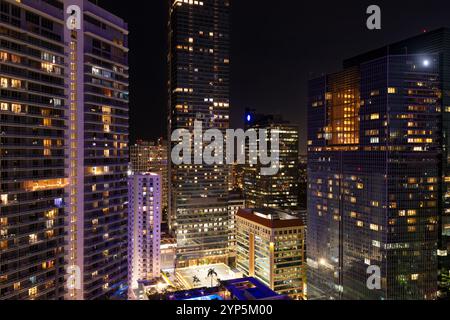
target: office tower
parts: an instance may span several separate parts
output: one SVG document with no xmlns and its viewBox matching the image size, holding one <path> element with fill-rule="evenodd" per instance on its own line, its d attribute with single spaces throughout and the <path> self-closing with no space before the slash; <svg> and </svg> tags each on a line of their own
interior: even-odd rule
<svg viewBox="0 0 450 320">
<path fill-rule="evenodd" d="M 169 72 L 169 138 L 176 129 L 185 129 L 192 133 L 196 121 L 202 122 L 203 130 L 214 128 L 224 132 L 229 126 L 229 93 L 230 33 L 229 26 L 230 0 L 214 0 L 192 1 L 170 0 L 169 19 L 169 52 L 168 56 Z M 170 197 L 169 201 L 170 211 L 170 225 L 177 238 L 177 263 L 179 267 L 203 263 L 226 262 L 228 253 L 229 221 L 227 198 L 228 184 L 227 180 L 228 170 L 226 166 L 221 164 L 216 165 L 196 164 L 192 160 L 192 164 L 171 165 L 169 169 L 170 183 Z M 179 142 L 172 142 L 173 147 Z"/>
<path fill-rule="evenodd" d="M 137 141 L 135 145 L 130 146 L 130 152 L 131 172 L 136 173 L 151 172 L 160 174 L 162 179 L 162 198 L 163 222 L 167 221 L 168 195 L 168 160 L 167 140 L 159 139 L 156 141 Z"/>
<path fill-rule="evenodd" d="M 61 2 L 54 2 L 25 0 L 19 1 L 2 1 L 0 3 L 0 133 L 0 159 L 0 299 L 61 299 L 64 294 L 64 209 L 63 205 L 64 189 L 67 184 L 64 155 L 65 141 L 65 120 L 66 99 L 64 87 L 64 76 L 67 72 L 63 29 L 64 21 Z"/>
<path fill-rule="evenodd" d="M 129 195 L 128 214 L 128 287 L 131 294 L 133 290 L 138 289 L 138 281 L 143 280 L 151 280 L 160 276 L 161 269 L 160 250 L 161 235 L 160 231 L 162 211 L 161 210 L 161 190 L 162 180 L 159 174 L 151 173 L 137 173 L 130 176 L 128 180 Z"/>
<path fill-rule="evenodd" d="M 255 277 L 279 294 L 286 294 L 295 299 L 304 299 L 306 277 L 305 240 L 305 226 L 301 220 L 282 210 L 269 208 L 261 209 L 240 209 L 236 216 L 237 242 L 237 266 L 246 276 Z"/>
<path fill-rule="evenodd" d="M 105 299 L 126 283 L 127 275 L 127 209 L 128 117 L 128 63 L 127 24 L 121 19 L 86 0 L 64 1 L 64 13 L 69 5 L 77 5 L 80 9 L 81 29 L 70 30 L 65 27 L 65 40 L 68 44 L 67 53 L 69 57 L 67 75 L 67 81 L 69 101 L 68 124 L 68 171 L 69 185 L 67 189 L 66 206 L 68 222 L 67 231 L 67 263 L 74 276 L 80 274 L 80 287 L 68 290 L 66 299 Z"/>
<path fill-rule="evenodd" d="M 441 105 L 440 74 L 440 58 L 438 54 L 411 54 L 392 54 L 369 55 L 346 67 L 343 71 L 310 81 L 308 108 L 308 240 L 308 293 L 315 297 L 345 299 L 434 299 L 437 295 L 437 263 L 439 207 Z M 370 276 L 377 273 L 379 269 L 380 288 Z"/>
<path fill-rule="evenodd" d="M 298 157 L 299 139 L 298 126 L 289 123 L 283 120 L 281 116 L 277 115 L 258 114 L 252 110 L 246 110 L 246 129 L 256 130 L 258 137 L 258 144 L 260 139 L 269 139 L 269 145 L 268 149 L 271 150 L 270 141 L 273 132 L 278 133 L 279 139 L 279 160 L 280 164 L 278 172 L 274 175 L 261 175 L 261 168 L 266 166 L 259 163 L 255 165 L 249 163 L 248 145 L 247 149 L 246 164 L 244 167 L 244 191 L 247 207 L 252 208 L 262 208 L 266 207 L 275 208 L 280 208 L 288 210 L 295 210 L 298 208 L 299 186 Z M 261 137 L 259 131 L 263 129 L 267 130 L 266 137 Z"/>
<path fill-rule="evenodd" d="M 235 266 L 236 260 L 236 215 L 240 209 L 245 209 L 245 201 L 244 196 L 242 191 L 239 190 L 229 191 L 228 200 L 229 226 L 229 242 L 228 246 L 229 250 L 229 262 L 228 260 L 230 266 Z"/>
<path fill-rule="evenodd" d="M 441 153 L 438 165 L 441 171 L 437 178 L 439 187 L 437 196 L 439 215 L 439 230 L 438 249 L 437 253 L 439 268 L 439 276 L 438 297 L 446 299 L 450 298 L 450 210 L 450 198 L 449 194 L 450 186 L 450 167 L 448 153 L 450 149 L 448 139 L 450 127 L 450 115 L 449 111 L 450 99 L 449 89 L 450 83 L 450 48 L 448 44 L 450 41 L 450 28 L 442 28 L 407 39 L 347 60 L 343 65 L 350 67 L 363 61 L 370 57 L 374 58 L 388 53 L 395 54 L 440 54 L 439 72 L 440 72 L 439 86 L 442 91 L 440 102 L 440 113 L 441 121 L 439 129 L 440 133 L 439 137 L 441 145 Z"/>
</svg>

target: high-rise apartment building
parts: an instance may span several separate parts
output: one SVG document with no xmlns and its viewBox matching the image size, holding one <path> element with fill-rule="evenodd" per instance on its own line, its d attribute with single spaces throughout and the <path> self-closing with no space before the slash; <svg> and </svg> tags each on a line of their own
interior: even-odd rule
<svg viewBox="0 0 450 320">
<path fill-rule="evenodd" d="M 65 55 L 64 20 L 61 2 L 53 1 L 35 1 L 31 0 L 13 1 L 1 0 L 0 8 L 0 159 L 0 299 L 62 299 L 65 290 L 64 233 L 65 215 L 63 201 L 67 179 L 65 170 L 66 124 L 66 109 L 65 76 L 68 71 L 68 61 Z"/>
<path fill-rule="evenodd" d="M 88 1 L 75 0 L 71 1 L 30 0 L 14 1 L 3 0 L 0 7 L 1 15 L 0 35 L 1 39 L 0 56 L 2 139 L 1 157 L 0 252 L 1 257 L 0 298 L 11 299 L 59 299 L 65 297 L 71 299 L 91 299 L 105 297 L 126 281 L 127 197 L 128 90 L 126 25 L 123 21 Z M 70 289 L 64 288 L 65 266 L 70 269 Z M 67 10 L 69 6 L 72 21 L 74 30 L 69 30 Z"/>
<path fill-rule="evenodd" d="M 164 214 L 163 215 L 163 221 L 166 221 L 166 212 L 168 208 L 168 157 L 167 142 L 162 139 L 158 139 L 157 141 L 137 141 L 135 145 L 130 146 L 130 153 L 131 171 L 134 173 L 142 173 L 147 172 L 160 173 L 162 180 L 162 206 Z"/>
<path fill-rule="evenodd" d="M 128 281 L 129 293 L 138 288 L 138 281 L 145 280 L 151 280 L 159 277 L 161 273 L 161 254 L 160 250 L 161 240 L 161 219 L 162 215 L 161 206 L 161 192 L 162 180 L 160 174 L 150 173 L 137 173 L 130 176 L 128 180 L 129 194 L 128 217 Z"/>
<path fill-rule="evenodd" d="M 305 290 L 306 278 L 305 236 L 305 226 L 300 218 L 289 215 L 286 211 L 271 208 L 239 210 L 236 216 L 237 268 L 241 270 L 246 276 L 255 277 L 279 294 L 288 295 L 295 299 L 303 299 Z"/>
<path fill-rule="evenodd" d="M 63 1 L 65 14 L 69 6 L 74 5 L 80 9 L 80 29 L 69 30 L 65 27 L 65 40 L 68 45 L 66 53 L 68 57 L 67 81 L 68 93 L 68 137 L 67 164 L 69 184 L 67 190 L 66 205 L 68 224 L 66 255 L 68 265 L 75 274 L 78 267 L 81 285 L 67 291 L 66 299 L 101 299 L 107 297 L 121 286 L 126 285 L 127 273 L 127 208 L 128 120 L 128 61 L 127 24 L 121 19 L 86 0 Z"/>
<path fill-rule="evenodd" d="M 433 299 L 437 297 L 437 261 L 440 207 L 440 170 L 439 165 L 441 150 L 441 92 L 440 58 L 438 54 L 412 54 L 404 49 L 399 54 L 387 53 L 377 56 L 371 55 L 347 66 L 343 71 L 310 81 L 308 108 L 308 250 L 308 294 L 312 297 L 347 299 Z M 370 286 L 369 277 L 378 270 L 380 287 Z"/>
<path fill-rule="evenodd" d="M 250 155 L 247 150 L 247 163 L 243 166 L 244 176 L 244 191 L 247 208 L 280 208 L 288 210 L 294 210 L 298 209 L 299 203 L 299 182 L 298 161 L 299 137 L 298 126 L 291 124 L 283 119 L 278 115 L 268 115 L 256 113 L 252 110 L 246 110 L 246 129 L 256 130 L 257 136 L 258 145 L 261 139 L 269 139 L 269 145 L 268 149 L 271 150 L 271 139 L 272 133 L 277 133 L 279 142 L 279 169 L 277 173 L 273 175 L 261 175 L 261 168 L 264 167 L 258 160 L 258 164 L 252 164 L 248 161 Z M 261 138 L 259 130 L 266 129 L 266 135 Z M 249 146 L 246 147 L 248 151 Z"/>
<path fill-rule="evenodd" d="M 201 121 L 204 130 L 213 128 L 224 132 L 229 126 L 229 99 L 230 30 L 229 26 L 230 0 L 213 0 L 193 1 L 170 0 L 169 29 L 169 52 L 168 56 L 169 70 L 169 138 L 175 129 L 184 129 L 193 133 L 195 121 Z M 177 238 L 177 265 L 182 266 L 218 262 L 226 262 L 228 253 L 229 227 L 227 167 L 223 165 L 194 164 L 194 152 L 192 152 L 192 164 L 171 165 L 169 169 L 170 189 L 170 225 Z"/>
</svg>

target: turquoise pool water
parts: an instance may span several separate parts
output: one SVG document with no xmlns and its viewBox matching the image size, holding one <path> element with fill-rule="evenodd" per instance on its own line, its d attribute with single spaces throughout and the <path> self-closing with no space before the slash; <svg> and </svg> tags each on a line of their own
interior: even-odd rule
<svg viewBox="0 0 450 320">
<path fill-rule="evenodd" d="M 223 300 L 223 298 L 218 295 L 210 295 L 206 296 L 202 296 L 194 298 L 186 299 L 187 300 Z"/>
</svg>

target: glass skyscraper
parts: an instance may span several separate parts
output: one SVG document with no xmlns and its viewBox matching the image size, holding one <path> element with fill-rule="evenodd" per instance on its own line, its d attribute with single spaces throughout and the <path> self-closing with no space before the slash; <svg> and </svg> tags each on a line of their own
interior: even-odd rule
<svg viewBox="0 0 450 320">
<path fill-rule="evenodd" d="M 298 169 L 299 131 L 298 126 L 282 119 L 282 117 L 278 115 L 261 114 L 249 109 L 246 112 L 246 129 L 255 130 L 257 137 L 257 143 L 260 144 L 261 139 L 269 139 L 268 149 L 270 150 L 272 132 L 278 134 L 279 146 L 279 169 L 277 173 L 273 175 L 260 175 L 261 169 L 263 166 L 259 160 L 257 164 L 249 164 L 249 158 L 251 155 L 248 151 L 250 146 L 246 144 L 246 158 L 247 163 L 243 165 L 244 187 L 244 192 L 247 208 L 281 208 L 287 210 L 297 210 L 299 205 L 299 173 Z M 259 130 L 266 130 L 266 137 L 261 137 Z"/>
<path fill-rule="evenodd" d="M 433 299 L 437 297 L 438 243 L 440 209 L 439 205 L 441 138 L 441 89 L 440 58 L 438 54 L 387 53 L 377 56 L 367 56 L 356 63 L 346 64 L 345 70 L 310 81 L 308 107 L 308 221 L 307 244 L 308 270 L 308 294 L 310 298 L 357 299 Z M 372 267 L 380 269 L 380 288 L 373 289 L 369 284 Z"/>
<path fill-rule="evenodd" d="M 169 138 L 175 129 L 185 129 L 192 133 L 195 121 L 201 121 L 204 130 L 214 128 L 224 132 L 229 126 L 229 74 L 230 54 L 229 50 L 230 36 L 230 0 L 205 0 L 201 1 L 171 0 L 169 19 L 169 112 L 168 116 L 169 126 Z M 216 262 L 226 262 L 228 253 L 229 221 L 228 200 L 228 168 L 224 165 L 190 165 L 186 164 L 176 165 L 171 164 L 169 171 L 170 182 L 169 217 L 171 227 L 177 238 L 177 266 L 184 266 Z M 172 141 L 172 146 L 177 143 Z"/>
</svg>

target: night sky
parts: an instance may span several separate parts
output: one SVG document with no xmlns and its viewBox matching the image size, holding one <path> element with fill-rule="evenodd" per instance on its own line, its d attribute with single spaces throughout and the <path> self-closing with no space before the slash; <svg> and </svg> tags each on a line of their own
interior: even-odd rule
<svg viewBox="0 0 450 320">
<path fill-rule="evenodd" d="M 306 152 L 306 98 L 308 78 L 339 70 L 344 59 L 420 33 L 445 26 L 450 27 L 450 0 L 387 0 L 344 0 L 325 1 L 291 0 L 232 0 L 231 113 L 233 127 L 243 127 L 243 110 L 247 107 L 254 108 L 261 112 L 281 113 L 284 117 L 300 125 L 301 152 Z M 130 71 L 130 130 L 132 143 L 136 138 L 151 139 L 164 135 L 166 131 L 167 81 L 166 53 L 167 49 L 167 0 L 98 0 L 101 6 L 123 18 L 129 23 Z M 369 31 L 366 27 L 366 8 L 373 3 L 382 8 L 382 31 Z"/>
</svg>

